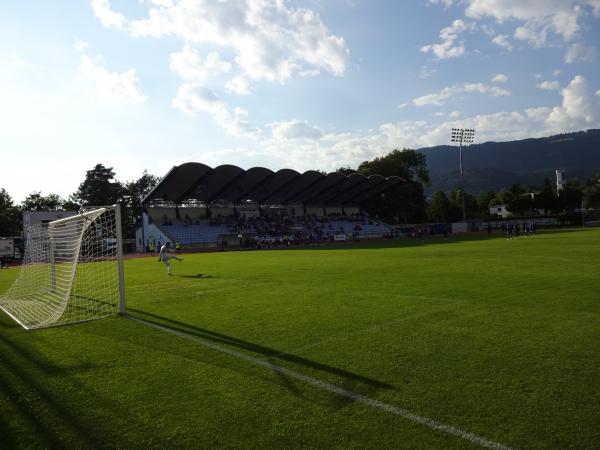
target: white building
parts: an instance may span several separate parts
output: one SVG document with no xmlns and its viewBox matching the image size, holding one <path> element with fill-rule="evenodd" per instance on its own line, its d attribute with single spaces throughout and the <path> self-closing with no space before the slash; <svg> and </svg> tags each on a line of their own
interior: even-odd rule
<svg viewBox="0 0 600 450">
<path fill-rule="evenodd" d="M 563 190 L 565 181 L 564 176 L 565 170 L 561 169 L 556 169 L 556 184 L 557 194 L 560 195 L 560 192 Z"/>
<path fill-rule="evenodd" d="M 26 230 L 27 226 L 31 225 L 40 224 L 40 223 L 45 224 L 50 222 L 56 220 L 73 216 L 77 214 L 77 212 L 73 211 L 55 210 L 57 211 L 27 211 L 23 213 L 23 229 Z"/>
<path fill-rule="evenodd" d="M 510 216 L 511 215 L 510 211 L 507 210 L 506 205 L 496 205 L 489 208 L 490 212 L 490 216 L 496 217 L 504 219 Z"/>
</svg>

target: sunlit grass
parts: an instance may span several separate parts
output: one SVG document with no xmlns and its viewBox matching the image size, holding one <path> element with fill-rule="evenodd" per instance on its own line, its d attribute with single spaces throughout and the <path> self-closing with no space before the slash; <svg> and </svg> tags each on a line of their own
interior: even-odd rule
<svg viewBox="0 0 600 450">
<path fill-rule="evenodd" d="M 543 232 L 533 237 L 510 241 L 483 236 L 417 241 L 381 241 L 302 249 L 249 252 L 236 251 L 185 255 L 183 263 L 173 262 L 173 277 L 167 277 L 164 265 L 151 258 L 126 260 L 126 291 L 129 314 L 348 389 L 515 448 L 600 448 L 600 230 L 566 232 Z M 67 327 L 27 332 L 0 313 L 0 448 L 197 448 L 201 447 L 276 448 L 323 447 L 352 448 L 467 448 L 473 444 L 321 390 L 240 359 L 121 317 Z M 7 289 L 17 270 L 0 270 L 0 291 Z"/>
</svg>

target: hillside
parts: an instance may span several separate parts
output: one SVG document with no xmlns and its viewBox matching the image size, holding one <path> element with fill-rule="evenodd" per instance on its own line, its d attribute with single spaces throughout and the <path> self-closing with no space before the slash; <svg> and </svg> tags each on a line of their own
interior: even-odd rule
<svg viewBox="0 0 600 450">
<path fill-rule="evenodd" d="M 600 172 L 600 129 L 557 135 L 549 137 L 502 142 L 489 142 L 463 147 L 464 177 L 466 190 L 473 193 L 490 190 L 497 191 L 518 182 L 527 185 L 540 185 L 547 176 L 554 181 L 556 168 L 566 169 L 566 180 L 578 178 L 583 181 L 596 172 Z M 432 192 L 439 190 L 449 191 L 459 185 L 458 160 L 458 147 L 450 146 L 437 146 L 417 150 L 427 156 L 427 163 L 432 181 L 432 186 L 426 190 Z"/>
</svg>

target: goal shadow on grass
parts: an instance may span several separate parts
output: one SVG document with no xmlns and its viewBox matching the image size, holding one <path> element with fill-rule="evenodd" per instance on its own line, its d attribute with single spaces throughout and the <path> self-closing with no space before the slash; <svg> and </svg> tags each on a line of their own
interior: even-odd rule
<svg viewBox="0 0 600 450">
<path fill-rule="evenodd" d="M 35 436 L 29 443 L 40 448 L 65 448 L 65 438 L 67 434 L 73 447 L 92 448 L 96 445 L 89 432 L 90 424 L 85 422 L 49 385 L 45 385 L 42 380 L 47 377 L 67 379 L 80 390 L 84 390 L 84 386 L 74 380 L 69 374 L 94 369 L 93 365 L 85 364 L 63 366 L 56 364 L 40 353 L 19 343 L 16 339 L 11 339 L 11 332 L 0 333 L 0 353 L 2 357 L 2 368 L 0 372 L 0 397 L 5 397 L 0 403 L 0 407 L 9 407 L 26 423 L 26 427 L 34 432 Z M 11 424 L 5 422 L 0 413 L 0 448 L 19 448 L 25 445 Z M 2 322 L 0 328 L 5 328 Z"/>
<path fill-rule="evenodd" d="M 129 307 L 128 311 L 140 314 L 131 317 L 140 319 L 151 324 L 202 339 L 210 342 L 251 352 L 266 357 L 266 360 L 272 362 L 283 361 L 333 375 L 346 382 L 359 383 L 372 389 L 396 389 L 393 385 L 378 380 L 324 364 L 317 361 L 311 360 L 295 355 L 233 337 L 175 320 Z M 290 387 L 289 382 L 283 382 L 286 386 Z"/>
<path fill-rule="evenodd" d="M 198 279 L 209 279 L 216 278 L 211 275 L 203 274 L 197 274 L 193 275 L 184 274 L 180 275 L 174 275 L 174 276 L 183 278 Z"/>
</svg>

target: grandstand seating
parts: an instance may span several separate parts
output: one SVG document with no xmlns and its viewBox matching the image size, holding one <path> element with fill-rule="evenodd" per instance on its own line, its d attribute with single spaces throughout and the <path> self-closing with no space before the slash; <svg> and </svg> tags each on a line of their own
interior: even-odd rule
<svg viewBox="0 0 600 450">
<path fill-rule="evenodd" d="M 170 225 L 159 225 L 158 227 L 174 242 L 178 242 L 183 245 L 196 244 L 213 244 L 217 242 L 219 235 L 227 234 L 231 232 L 228 226 L 222 225 L 210 225 L 208 221 L 200 221 L 196 224 L 187 225 L 179 223 L 175 223 Z"/>
<path fill-rule="evenodd" d="M 383 223 L 379 223 L 355 216 L 347 220 L 337 217 L 329 219 L 323 218 L 314 219 L 300 218 L 296 221 L 278 219 L 273 221 L 256 219 L 237 223 L 233 217 L 226 218 L 220 217 L 214 222 L 196 219 L 194 223 L 184 223 L 174 218 L 174 214 L 160 211 L 152 216 L 159 218 L 153 223 L 171 240 L 187 246 L 192 245 L 216 245 L 220 236 L 241 233 L 245 236 L 254 236 L 263 240 L 271 240 L 280 238 L 284 236 L 304 236 L 313 240 L 327 240 L 336 235 L 344 234 L 349 238 L 380 238 L 391 234 L 391 227 Z"/>
</svg>

